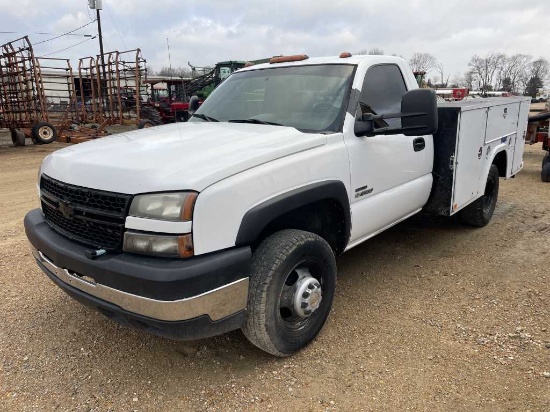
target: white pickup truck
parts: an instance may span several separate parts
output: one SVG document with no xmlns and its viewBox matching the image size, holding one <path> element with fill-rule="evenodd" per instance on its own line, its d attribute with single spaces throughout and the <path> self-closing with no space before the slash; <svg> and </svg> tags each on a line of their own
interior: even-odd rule
<svg viewBox="0 0 550 412">
<path fill-rule="evenodd" d="M 381 56 L 352 56 L 346 52 L 338 57 L 312 58 L 302 55 L 273 58 L 271 62 L 239 70 L 233 74 L 205 101 L 188 122 L 144 129 L 65 148 L 47 156 L 40 169 L 38 186 L 41 208 L 29 212 L 23 222 L 37 262 L 50 279 L 75 299 L 121 323 L 175 339 L 200 339 L 240 328 L 253 344 L 275 356 L 288 356 L 311 342 L 323 327 L 331 308 L 336 284 L 336 256 L 348 250 L 423 209 L 449 216 L 458 212 L 465 223 L 483 227 L 490 221 L 498 197 L 499 177 L 512 178 L 521 168 L 529 100 L 513 98 L 446 103 L 437 108 L 435 92 L 419 88 L 407 63 L 401 58 Z"/>
</svg>

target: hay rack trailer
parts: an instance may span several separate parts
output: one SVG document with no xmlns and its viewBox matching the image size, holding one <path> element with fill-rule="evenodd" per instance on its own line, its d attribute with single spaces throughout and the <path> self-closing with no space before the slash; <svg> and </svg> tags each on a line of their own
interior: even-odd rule
<svg viewBox="0 0 550 412">
<path fill-rule="evenodd" d="M 9 129 L 15 146 L 21 146 L 25 145 L 25 137 L 30 137 L 35 144 L 44 144 L 53 142 L 68 129 L 73 120 L 74 106 L 74 85 L 70 63 L 68 59 L 44 58 L 35 58 L 31 42 L 26 36 L 0 46 L 0 127 Z"/>
<path fill-rule="evenodd" d="M 112 125 L 138 125 L 141 119 L 142 98 L 148 94 L 146 61 L 142 56 L 140 48 L 122 52 L 114 51 L 103 54 L 104 68 L 101 63 L 101 56 L 80 58 L 78 68 L 78 79 L 75 84 L 77 89 L 78 117 L 80 124 L 92 126 L 96 133 L 92 136 L 81 136 L 68 140 L 75 143 L 107 134 L 106 127 Z"/>
</svg>

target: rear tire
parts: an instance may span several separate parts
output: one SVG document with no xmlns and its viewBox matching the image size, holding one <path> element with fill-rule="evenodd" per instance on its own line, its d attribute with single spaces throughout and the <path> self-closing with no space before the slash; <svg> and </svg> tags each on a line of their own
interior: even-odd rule
<svg viewBox="0 0 550 412">
<path fill-rule="evenodd" d="M 40 144 L 48 144 L 56 141 L 57 137 L 57 132 L 55 127 L 49 123 L 45 122 L 39 122 L 33 126 L 32 131 L 32 136 L 33 142 L 37 142 Z"/>
<path fill-rule="evenodd" d="M 546 162 L 542 168 L 541 174 L 541 178 L 542 182 L 550 182 L 550 161 L 548 162 Z"/>
<path fill-rule="evenodd" d="M 322 328 L 329 314 L 333 300 L 336 281 L 336 266 L 334 253 L 326 241 L 313 233 L 297 230 L 283 230 L 272 235 L 264 240 L 254 253 L 251 271 L 246 319 L 242 329 L 246 337 L 257 347 L 273 355 L 281 357 L 289 356 L 306 346 L 315 338 Z"/>
<path fill-rule="evenodd" d="M 26 141 L 25 140 L 25 134 L 22 132 L 16 129 L 12 129 L 10 130 L 11 134 L 11 137 L 13 145 L 17 147 L 20 146 L 25 146 Z"/>
<path fill-rule="evenodd" d="M 147 119 L 141 119 L 138 125 L 138 129 L 148 128 L 150 127 L 154 127 L 155 125 L 151 120 Z"/>
<path fill-rule="evenodd" d="M 159 125 L 163 124 L 162 118 L 159 112 L 155 107 L 148 105 L 143 105 L 141 111 L 140 116 L 142 120 L 147 120 L 151 121 L 154 125 Z"/>
<path fill-rule="evenodd" d="M 492 164 L 488 174 L 484 195 L 483 195 L 460 212 L 460 217 L 463 223 L 474 226 L 482 227 L 487 225 L 491 219 L 498 199 L 499 185 L 499 174 L 497 166 Z"/>
</svg>

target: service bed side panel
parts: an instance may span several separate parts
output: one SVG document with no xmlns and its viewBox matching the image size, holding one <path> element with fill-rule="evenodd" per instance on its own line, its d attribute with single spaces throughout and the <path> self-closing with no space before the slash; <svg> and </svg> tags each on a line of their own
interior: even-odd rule
<svg viewBox="0 0 550 412">
<path fill-rule="evenodd" d="M 439 128 L 434 137 L 434 183 L 430 197 L 425 210 L 431 213 L 448 216 L 453 215 L 483 195 L 488 172 L 496 156 L 505 151 L 507 160 L 506 179 L 521 170 L 524 139 L 530 100 L 523 98 L 491 98 L 477 101 L 446 102 L 438 105 Z"/>
</svg>

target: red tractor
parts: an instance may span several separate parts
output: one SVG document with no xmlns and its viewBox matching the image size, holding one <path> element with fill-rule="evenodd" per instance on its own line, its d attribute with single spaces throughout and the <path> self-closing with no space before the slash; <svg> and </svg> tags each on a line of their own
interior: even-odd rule
<svg viewBox="0 0 550 412">
<path fill-rule="evenodd" d="M 187 100 L 184 92 L 183 79 L 150 79 L 146 82 L 151 85 L 151 96 L 148 101 L 144 102 L 141 109 L 141 119 L 138 128 L 150 127 L 162 124 L 187 121 L 189 117 L 189 103 L 185 102 Z"/>
<path fill-rule="evenodd" d="M 141 121 L 138 127 L 140 128 L 153 126 L 167 123 L 187 121 L 190 116 L 190 104 L 192 101 L 195 107 L 191 107 L 191 112 L 196 110 L 201 100 L 205 100 L 213 90 L 234 71 L 245 67 L 247 62 L 243 61 L 227 61 L 217 63 L 215 67 L 200 76 L 191 79 L 177 78 L 179 79 L 170 78 L 166 79 L 162 78 L 149 78 L 146 82 L 152 86 L 152 92 L 150 101 L 143 104 L 141 112 Z M 266 59 L 254 61 L 253 63 L 258 63 L 268 61 Z"/>
</svg>

